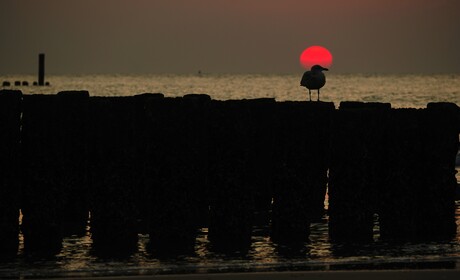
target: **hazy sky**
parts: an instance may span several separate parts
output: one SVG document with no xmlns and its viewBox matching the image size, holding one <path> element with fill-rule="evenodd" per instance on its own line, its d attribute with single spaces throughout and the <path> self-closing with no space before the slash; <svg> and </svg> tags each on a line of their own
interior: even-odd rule
<svg viewBox="0 0 460 280">
<path fill-rule="evenodd" d="M 437 73 L 460 73 L 460 0 L 212 0 L 0 0 L 0 74 L 32 74 L 37 72 L 38 52 L 46 53 L 47 74 L 132 73 L 195 73 L 199 70 L 214 73 L 295 73 L 303 71 L 299 63 L 300 54 L 307 46 L 320 45 L 329 49 L 335 58 L 331 70 L 337 73 L 390 73 L 394 72 Z"/>
</svg>

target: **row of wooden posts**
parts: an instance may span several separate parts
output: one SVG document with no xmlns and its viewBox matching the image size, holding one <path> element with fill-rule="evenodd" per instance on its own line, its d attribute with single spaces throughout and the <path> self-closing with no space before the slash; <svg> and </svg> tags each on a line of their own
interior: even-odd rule
<svg viewBox="0 0 460 280">
<path fill-rule="evenodd" d="M 198 228 L 209 227 L 209 240 L 215 244 L 249 244 L 256 213 L 270 213 L 263 222 L 271 227 L 271 236 L 275 242 L 305 241 L 308 237 L 310 224 L 323 216 L 326 188 L 329 196 L 329 234 L 332 241 L 370 241 L 373 237 L 374 213 L 379 215 L 381 238 L 388 240 L 405 240 L 449 238 L 456 234 L 455 213 L 455 159 L 458 147 L 460 109 L 453 103 L 431 103 L 424 109 L 392 109 L 390 104 L 342 102 L 337 110 L 333 103 L 315 102 L 279 102 L 269 99 L 216 101 L 205 95 L 189 95 L 179 98 L 166 98 L 161 94 L 143 94 L 127 97 L 90 97 L 86 91 L 61 92 L 56 95 L 23 95 L 21 91 L 3 90 L 0 95 L 0 245 L 2 252 L 18 250 L 18 213 L 20 208 L 24 216 L 21 227 L 26 249 L 35 250 L 53 247 L 74 224 L 83 228 L 91 211 L 91 229 L 94 247 L 123 249 L 135 245 L 139 231 L 149 233 L 152 247 L 161 250 L 193 248 Z"/>
</svg>

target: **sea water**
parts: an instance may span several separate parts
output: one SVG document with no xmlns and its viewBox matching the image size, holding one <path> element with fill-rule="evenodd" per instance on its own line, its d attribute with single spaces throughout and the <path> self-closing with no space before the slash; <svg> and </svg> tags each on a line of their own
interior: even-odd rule
<svg viewBox="0 0 460 280">
<path fill-rule="evenodd" d="M 168 97 L 175 97 L 190 93 L 207 94 L 218 100 L 264 98 L 275 98 L 278 102 L 287 100 L 300 101 L 308 99 L 308 91 L 299 85 L 302 73 L 277 75 L 273 74 L 205 74 L 176 75 L 168 74 L 144 75 L 73 75 L 47 76 L 46 80 L 51 86 L 35 86 L 7 87 L 21 90 L 26 94 L 54 94 L 60 91 L 69 90 L 88 90 L 91 96 L 128 96 L 143 93 L 162 93 Z M 444 75 L 412 75 L 332 74 L 327 76 L 327 82 L 320 94 L 320 100 L 334 102 L 337 108 L 341 101 L 386 102 L 391 103 L 393 108 L 401 108 L 405 107 L 424 108 L 428 102 L 452 102 L 460 105 L 460 74 Z M 0 82 L 9 81 L 13 85 L 15 81 L 28 81 L 30 85 L 37 77 L 29 76 L 9 75 L 11 76 L 0 76 Z M 312 99 L 317 100 L 317 94 L 315 90 L 312 94 Z"/>
<path fill-rule="evenodd" d="M 156 257 L 147 248 L 149 235 L 140 233 L 137 250 L 127 255 L 114 257 L 99 257 L 92 248 L 90 215 L 84 234 L 64 237 L 60 252 L 50 255 L 27 254 L 24 250 L 24 237 L 19 235 L 20 244 L 16 257 L 0 260 L 0 278 L 96 276 L 163 274 L 168 273 L 197 273 L 243 271 L 364 269 L 399 268 L 460 268 L 460 201 L 456 203 L 457 235 L 450 240 L 433 242 L 411 243 L 385 243 L 379 239 L 378 217 L 375 216 L 374 241 L 366 244 L 331 243 L 328 238 L 328 218 L 327 213 L 320 222 L 312 224 L 309 242 L 288 246 L 274 243 L 269 236 L 269 228 L 261 226 L 254 226 L 251 246 L 245 250 L 237 249 L 225 252 L 215 251 L 207 238 L 207 228 L 199 229 L 194 252 L 190 254 L 171 257 Z M 299 86 L 301 73 L 289 75 L 223 74 L 205 74 L 197 75 L 92 75 L 46 76 L 50 86 L 11 86 L 6 89 L 19 89 L 25 94 L 52 94 L 66 90 L 88 90 L 91 96 L 127 96 L 143 93 L 162 93 L 168 97 L 182 96 L 189 93 L 207 94 L 217 100 L 264 98 L 273 98 L 279 101 L 293 100 L 300 101 L 309 98 L 306 89 Z M 460 106 L 460 75 L 350 75 L 329 74 L 326 86 L 321 91 L 320 100 L 334 102 L 337 108 L 341 101 L 388 102 L 395 108 L 424 108 L 428 102 L 453 102 Z M 32 84 L 34 76 L 11 75 L 0 77 L 0 81 L 27 81 Z M 315 91 L 312 96 L 316 101 L 317 95 Z"/>
</svg>

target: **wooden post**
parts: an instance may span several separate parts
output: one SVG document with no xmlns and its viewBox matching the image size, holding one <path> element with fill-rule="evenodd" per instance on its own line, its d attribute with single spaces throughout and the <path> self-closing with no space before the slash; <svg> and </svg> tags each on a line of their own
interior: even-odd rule
<svg viewBox="0 0 460 280">
<path fill-rule="evenodd" d="M 58 252 L 62 245 L 61 224 L 58 216 L 65 203 L 62 198 L 62 178 L 59 171 L 61 167 L 57 156 L 59 152 L 57 147 L 58 119 L 56 113 L 57 95 L 23 95 L 23 109 L 21 140 L 21 168 L 23 173 L 22 186 L 22 203 L 21 207 L 23 215 L 22 231 L 24 235 L 24 245 L 26 251 L 35 251 Z"/>
<path fill-rule="evenodd" d="M 91 97 L 89 105 L 90 122 L 89 165 L 89 176 L 91 189 L 90 193 L 91 217 L 91 228 L 93 243 L 93 254 L 97 256 L 105 256 L 109 255 L 126 256 L 135 251 L 138 239 L 137 232 L 137 219 L 139 215 L 139 209 L 135 199 L 135 192 L 134 188 L 138 185 L 137 180 L 142 179 L 137 174 L 138 163 L 136 157 L 134 142 L 135 137 L 133 124 L 135 103 L 134 97 Z"/>
<path fill-rule="evenodd" d="M 239 247 L 243 250 L 248 249 L 251 239 L 254 207 L 253 198 L 253 191 L 248 185 L 248 171 L 247 171 L 250 146 L 254 131 L 251 126 L 251 122 L 246 102 L 242 100 L 235 101 L 214 101 L 212 107 L 210 128 L 209 167 L 210 205 L 210 214 L 209 237 L 215 250 L 219 251 Z"/>
<path fill-rule="evenodd" d="M 329 172 L 329 230 L 330 238 L 335 241 L 373 241 L 373 216 L 377 209 L 374 199 L 378 189 L 384 178 L 382 171 L 387 169 L 381 166 L 384 162 L 384 152 L 385 142 L 383 137 L 385 129 L 386 117 L 390 110 L 391 105 L 387 103 L 374 103 L 342 102 L 339 109 L 335 114 L 332 124 L 331 143 L 331 160 Z"/>
<path fill-rule="evenodd" d="M 324 201 L 327 184 L 327 172 L 329 157 L 329 128 L 330 118 L 334 110 L 334 103 L 312 102 L 283 102 L 277 104 L 278 131 L 277 136 L 276 167 L 274 179 L 274 189 L 272 219 L 272 239 L 278 243 L 301 243 L 308 239 L 310 232 L 310 223 L 321 218 L 324 213 Z"/>
<path fill-rule="evenodd" d="M 19 244 L 18 235 L 18 225 L 20 194 L 20 180 L 22 176 L 19 173 L 19 165 L 20 126 L 21 104 L 22 92 L 14 90 L 0 90 L 0 185 L 0 256 L 16 256 Z"/>
<path fill-rule="evenodd" d="M 392 111 L 388 122 L 386 155 L 388 159 L 388 173 L 384 188 L 380 192 L 381 207 L 379 211 L 381 237 L 386 240 L 418 241 L 443 239 L 450 240 L 456 233 L 455 214 L 455 158 L 458 147 L 458 129 L 457 116 L 459 109 L 455 104 L 443 103 L 429 103 L 427 109 L 396 109 Z"/>
<path fill-rule="evenodd" d="M 155 255 L 174 254 L 181 252 L 193 252 L 196 238 L 197 229 L 207 212 L 205 191 L 207 182 L 206 174 L 207 168 L 207 130 L 208 108 L 211 98 L 206 95 L 188 95 L 183 98 L 159 98 L 150 100 L 147 106 L 152 130 L 152 140 L 149 144 L 151 156 L 146 172 L 150 177 L 145 179 L 150 199 L 150 224 L 149 228 L 150 240 L 149 248 Z"/>
<path fill-rule="evenodd" d="M 38 85 L 41 86 L 45 85 L 45 55 L 44 53 L 40 53 L 39 56 L 39 64 L 38 81 Z"/>
</svg>

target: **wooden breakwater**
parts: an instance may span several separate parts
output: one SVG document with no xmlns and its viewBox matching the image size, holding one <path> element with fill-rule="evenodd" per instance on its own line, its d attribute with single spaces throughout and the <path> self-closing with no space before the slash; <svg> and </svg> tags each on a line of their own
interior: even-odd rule
<svg viewBox="0 0 460 280">
<path fill-rule="evenodd" d="M 280 243 L 308 240 L 310 223 L 320 219 L 324 213 L 324 198 L 328 186 L 330 238 L 335 241 L 367 241 L 373 239 L 374 215 L 378 213 L 382 240 L 409 240 L 449 238 L 456 233 L 455 215 L 455 164 L 460 126 L 458 106 L 448 103 L 429 103 L 426 109 L 391 109 L 391 104 L 343 102 L 337 111 L 332 103 L 314 102 L 276 102 L 272 99 L 221 101 L 212 100 L 206 95 L 187 95 L 181 98 L 166 98 L 159 94 L 145 94 L 129 97 L 89 97 L 88 92 L 62 92 L 56 95 L 24 95 L 19 91 L 0 91 L 0 247 L 3 252 L 16 252 L 18 244 L 18 213 L 20 208 L 23 214 L 21 229 L 24 235 L 25 250 L 59 250 L 63 235 L 83 232 L 90 210 L 93 247 L 100 252 L 135 250 L 138 232 L 149 232 L 152 251 L 193 250 L 198 227 L 209 227 L 209 237 L 215 251 L 230 246 L 246 246 L 250 244 L 253 224 L 270 225 L 273 241 Z"/>
</svg>

